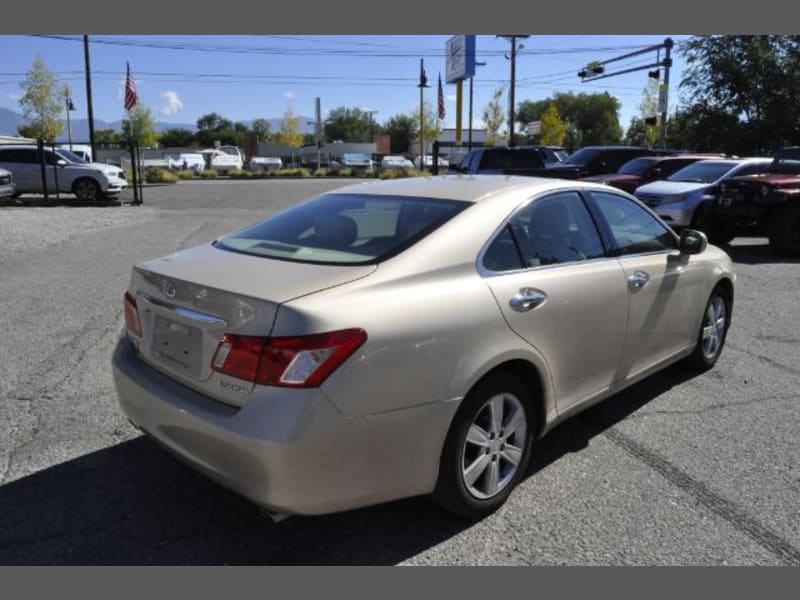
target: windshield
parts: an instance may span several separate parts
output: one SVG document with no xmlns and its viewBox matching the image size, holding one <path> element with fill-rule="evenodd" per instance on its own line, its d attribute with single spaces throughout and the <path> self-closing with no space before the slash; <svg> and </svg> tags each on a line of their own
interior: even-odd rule
<svg viewBox="0 0 800 600">
<path fill-rule="evenodd" d="M 618 173 L 629 175 L 640 176 L 658 160 L 657 158 L 647 157 L 640 158 L 637 158 L 627 162 L 620 167 Z"/>
<path fill-rule="evenodd" d="M 76 154 L 68 150 L 62 149 L 57 149 L 57 154 L 65 159 L 69 162 L 76 163 L 88 163 L 88 161 Z"/>
<path fill-rule="evenodd" d="M 592 148 L 583 148 L 570 155 L 564 162 L 568 164 L 579 165 L 589 164 L 591 161 L 602 153 L 602 149 Z"/>
<path fill-rule="evenodd" d="M 218 149 L 218 150 L 226 154 L 238 157 L 240 154 L 238 148 L 234 147 L 227 147 L 223 146 L 219 148 Z"/>
<path fill-rule="evenodd" d="M 677 171 L 667 179 L 668 181 L 706 183 L 713 183 L 722 177 L 731 170 L 740 164 L 734 161 L 699 161 Z"/>
<path fill-rule="evenodd" d="M 320 264 L 344 265 L 375 264 L 397 254 L 432 232 L 470 204 L 459 201 L 424 198 L 331 193 L 317 197 L 224 238 L 215 244 L 222 249 L 275 259 Z"/>
</svg>

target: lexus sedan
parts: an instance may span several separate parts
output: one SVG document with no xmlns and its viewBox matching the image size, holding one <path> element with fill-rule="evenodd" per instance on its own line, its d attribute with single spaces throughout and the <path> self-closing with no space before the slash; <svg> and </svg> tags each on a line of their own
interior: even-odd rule
<svg viewBox="0 0 800 600">
<path fill-rule="evenodd" d="M 536 441 L 566 418 L 678 360 L 699 370 L 711 368 L 720 356 L 731 319 L 735 278 L 728 254 L 708 244 L 703 233 L 687 229 L 679 237 L 648 208 L 630 195 L 601 184 L 540 178 L 455 175 L 360 184 L 328 192 L 215 241 L 135 265 L 124 300 L 125 327 L 113 355 L 113 373 L 121 407 L 132 423 L 201 472 L 255 502 L 274 516 L 329 513 L 416 495 L 429 495 L 449 511 L 480 517 L 498 509 L 524 475 Z"/>
</svg>

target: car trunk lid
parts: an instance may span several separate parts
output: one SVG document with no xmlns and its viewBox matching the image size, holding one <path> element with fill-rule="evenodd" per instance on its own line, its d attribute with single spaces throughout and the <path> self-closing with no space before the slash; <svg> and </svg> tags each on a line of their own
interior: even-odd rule
<svg viewBox="0 0 800 600">
<path fill-rule="evenodd" d="M 290 300 L 343 284 L 368 275 L 375 270 L 376 265 L 334 266 L 293 262 L 253 256 L 220 249 L 208 244 L 142 263 L 134 267 L 130 291 L 135 300 L 142 333 L 141 337 L 131 336 L 142 359 L 154 368 L 192 388 L 229 404 L 242 405 L 254 387 L 253 383 L 216 372 L 212 368 L 212 361 L 223 334 L 266 337 L 271 333 L 277 311 L 280 305 Z"/>
</svg>

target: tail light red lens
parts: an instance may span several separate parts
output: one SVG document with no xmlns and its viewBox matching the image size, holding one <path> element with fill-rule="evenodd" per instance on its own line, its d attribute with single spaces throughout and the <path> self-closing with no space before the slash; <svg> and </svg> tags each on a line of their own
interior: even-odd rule
<svg viewBox="0 0 800 600">
<path fill-rule="evenodd" d="M 317 387 L 367 340 L 367 333 L 361 329 L 356 328 L 307 336 L 270 338 L 231 335 L 227 333 L 222 339 L 212 360 L 212 367 L 215 371 L 264 385 L 288 387 Z"/>
<path fill-rule="evenodd" d="M 135 298 L 127 291 L 124 297 L 124 310 L 125 322 L 127 330 L 138 337 L 142 337 L 142 332 L 138 316 L 138 308 Z"/>
</svg>

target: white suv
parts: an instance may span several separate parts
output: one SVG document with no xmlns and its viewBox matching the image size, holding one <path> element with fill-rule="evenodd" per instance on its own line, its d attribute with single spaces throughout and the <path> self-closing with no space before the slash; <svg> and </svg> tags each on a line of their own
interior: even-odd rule
<svg viewBox="0 0 800 600">
<path fill-rule="evenodd" d="M 58 148 L 54 150 L 46 148 L 44 154 L 48 192 L 55 192 L 57 187 L 59 192 L 74 193 L 80 200 L 89 201 L 116 196 L 128 187 L 122 169 L 116 166 L 87 162 L 68 150 Z M 44 192 L 40 157 L 36 145 L 0 145 L 0 167 L 12 172 L 16 185 L 16 193 L 40 193 Z"/>
</svg>

